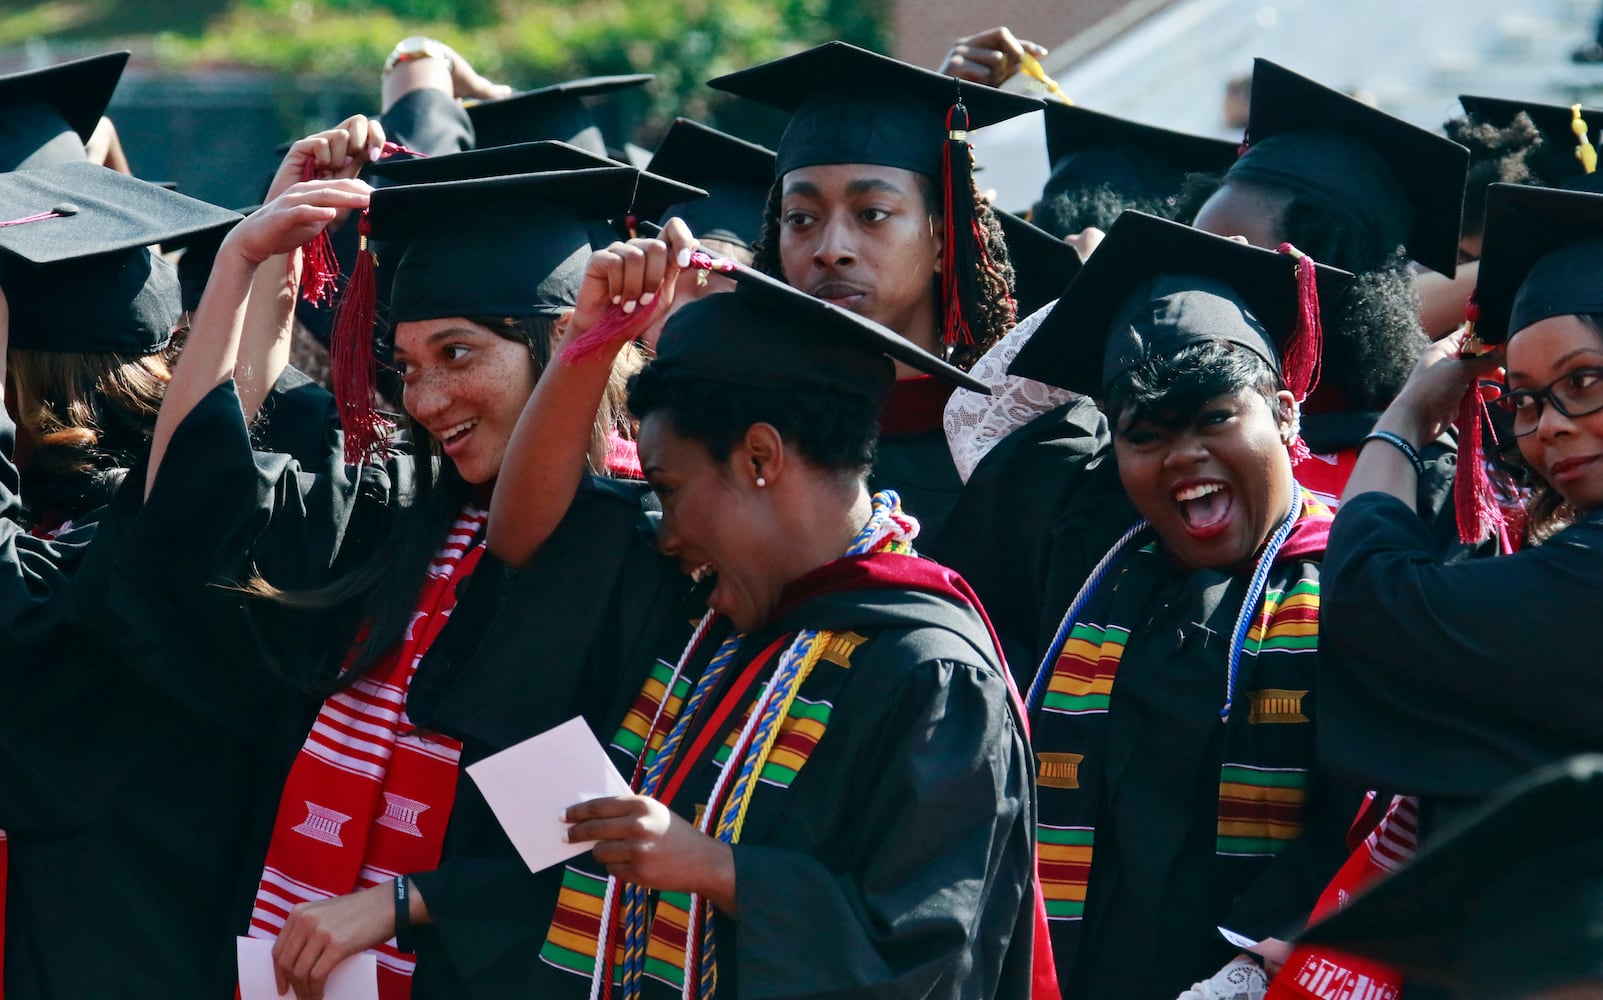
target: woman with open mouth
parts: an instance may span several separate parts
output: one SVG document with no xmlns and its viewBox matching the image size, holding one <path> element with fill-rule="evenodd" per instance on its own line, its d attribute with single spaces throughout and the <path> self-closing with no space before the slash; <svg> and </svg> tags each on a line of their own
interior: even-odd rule
<svg viewBox="0 0 1603 1000">
<path fill-rule="evenodd" d="M 1299 403 L 1314 379 L 1318 297 L 1332 298 L 1351 275 L 1134 212 L 1125 212 L 1015 361 L 1011 372 L 1099 398 L 1112 430 L 1111 453 L 1127 501 L 1141 515 L 1073 596 L 1031 682 L 1027 700 L 1038 767 L 1040 874 L 1064 996 L 1115 996 L 1171 1000 L 1198 980 L 1264 985 L 1264 972 L 1219 927 L 1262 942 L 1308 915 L 1326 879 L 1347 856 L 1341 838 L 1360 800 L 1329 787 L 1315 763 L 1320 564 L 1330 513 L 1293 479 Z"/>
<path fill-rule="evenodd" d="M 867 491 L 879 413 L 899 362 L 938 379 L 975 385 L 967 376 L 879 325 L 747 268 L 702 257 L 669 258 L 661 245 L 636 241 L 593 257 L 572 330 L 587 331 L 547 372 L 519 423 L 492 510 L 491 550 L 516 565 L 543 554 L 546 532 L 564 516 L 583 463 L 584 427 L 575 417 L 601 399 L 611 359 L 634 332 L 601 316 L 610 302 L 641 303 L 674 288 L 679 266 L 716 266 L 737 288 L 687 304 L 668 319 L 653 361 L 632 381 L 628 405 L 639 419 L 641 464 L 662 509 L 654 540 L 664 574 L 701 578 L 709 610 L 687 642 L 638 665 L 602 737 L 636 794 L 571 805 L 569 839 L 596 845 L 567 866 L 530 996 L 885 998 L 1056 997 L 1044 950 L 1037 967 L 1029 751 L 999 651 L 965 583 L 912 550 L 919 527 L 893 493 Z"/>
<path fill-rule="evenodd" d="M 123 543 L 124 567 L 160 566 L 123 581 L 123 610 L 193 608 L 204 591 L 213 615 L 185 625 L 229 656 L 227 676 L 202 679 L 250 705 L 272 800 L 262 803 L 249 934 L 275 940 L 279 985 L 315 999 L 335 965 L 361 950 L 378 952 L 381 996 L 497 996 L 526 980 L 540 942 L 518 937 L 518 915 L 502 904 L 528 874 L 460 767 L 576 714 L 577 679 L 602 642 L 624 644 L 627 630 L 615 619 L 590 628 L 582 623 L 656 598 L 628 588 L 631 563 L 608 556 L 613 539 L 630 537 L 640 509 L 634 498 L 587 485 L 552 549 L 565 560 L 527 585 L 562 575 L 562 595 L 541 601 L 483 556 L 489 504 L 511 433 L 578 293 L 593 224 L 628 214 L 640 172 L 620 167 L 371 188 L 354 178 L 299 183 L 244 221 L 224 240 L 181 365 L 158 416 L 143 508 Z M 342 398 L 347 454 L 305 469 L 284 455 L 252 454 L 232 379 L 253 274 L 262 262 L 305 245 L 342 212 L 364 213 L 358 223 L 395 258 L 388 310 L 408 427 L 403 453 L 393 452 L 369 394 Z M 478 640 L 500 622 L 545 623 L 550 645 L 493 661 L 472 655 Z M 372 317 L 345 311 L 363 297 L 348 289 L 335 334 L 359 378 L 371 357 Z M 611 418 L 594 407 L 581 416 L 591 468 L 600 469 Z M 234 607 L 216 599 L 216 582 L 235 583 Z M 170 543 L 173 525 L 184 526 L 181 552 Z M 691 246 L 689 233 L 675 225 L 669 237 Z"/>
</svg>

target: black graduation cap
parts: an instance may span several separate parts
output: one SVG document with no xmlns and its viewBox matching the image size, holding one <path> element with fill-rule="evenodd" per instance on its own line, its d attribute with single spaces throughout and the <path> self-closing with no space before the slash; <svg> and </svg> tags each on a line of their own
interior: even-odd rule
<svg viewBox="0 0 1603 1000">
<path fill-rule="evenodd" d="M 893 362 L 897 361 L 959 387 L 989 395 L 989 387 L 880 324 L 805 293 L 749 267 L 729 262 L 719 272 L 735 280 L 734 292 L 709 295 L 684 305 L 669 318 L 659 339 L 653 368 L 678 374 L 748 386 L 809 386 L 829 388 L 882 401 L 895 379 Z"/>
<path fill-rule="evenodd" d="M 1447 276 L 1455 274 L 1469 152 L 1462 146 L 1261 58 L 1255 60 L 1246 148 L 1226 179 L 1261 180 L 1308 195 L 1330 199 L 1395 244 L 1405 245 L 1412 259 Z"/>
<path fill-rule="evenodd" d="M 109 352 L 142 355 L 164 349 L 181 311 L 179 285 L 175 269 L 148 246 L 226 228 L 240 218 L 237 214 L 82 160 L 48 169 L 0 173 L 0 277 L 11 309 L 11 347 L 58 352 Z"/>
<path fill-rule="evenodd" d="M 215 258 L 222 242 L 237 222 L 186 237 L 164 241 L 162 248 L 163 252 L 180 251 L 176 265 L 181 294 L 181 306 L 183 311 L 192 313 L 197 309 L 215 263 Z M 235 209 L 240 217 L 239 221 L 261 208 L 260 204 Z"/>
<path fill-rule="evenodd" d="M 372 240 L 391 242 L 385 251 L 396 257 L 394 281 L 390 296 L 390 319 L 399 322 L 457 316 L 555 316 L 574 304 L 590 248 L 588 221 L 615 217 L 628 211 L 639 171 L 620 165 L 604 168 L 524 174 L 381 188 L 373 192 L 368 215 Z"/>
<path fill-rule="evenodd" d="M 708 81 L 710 86 L 791 113 L 791 119 L 777 150 L 776 177 L 808 165 L 859 163 L 903 168 L 931 177 L 940 177 L 943 147 L 948 137 L 947 114 L 959 97 L 967 112 L 967 129 L 978 129 L 1043 107 L 1042 100 L 976 84 L 971 84 L 839 41 L 831 41 L 795 55 Z"/>
<path fill-rule="evenodd" d="M 626 165 L 561 141 L 541 141 L 469 151 L 430 158 L 391 158 L 372 165 L 367 172 L 389 184 L 419 184 L 576 169 L 610 169 Z M 637 184 L 633 197 L 616 219 L 629 215 L 657 219 L 668 205 L 693 202 L 706 196 L 706 191 L 650 171 L 637 171 Z M 610 225 L 603 217 L 592 222 L 592 243 L 598 245 L 628 236 L 626 232 Z"/>
<path fill-rule="evenodd" d="M 1430 843 L 1409 863 L 1303 933 L 1299 941 L 1385 962 L 1414 978 L 1452 988 L 1468 1000 L 1493 1000 L 1529 996 L 1571 981 L 1603 979 L 1603 755 L 1586 755 L 1543 769 L 1502 792 L 1471 817 Z"/>
<path fill-rule="evenodd" d="M 1121 193 L 1145 198 L 1165 198 L 1178 194 L 1188 173 L 1221 174 L 1237 160 L 1238 143 L 1168 130 L 1061 102 L 1047 102 L 1044 113 L 1048 160 L 1052 173 L 1043 190 L 1043 197 L 1069 190 L 1106 185 Z"/>
<path fill-rule="evenodd" d="M 1503 129 L 1509 126 L 1520 112 L 1526 113 L 1542 137 L 1540 150 L 1532 166 L 1542 184 L 1572 190 L 1603 192 L 1603 174 L 1596 172 L 1598 154 L 1595 140 L 1603 126 L 1603 110 L 1586 108 L 1580 105 L 1554 105 L 1473 95 L 1460 95 L 1459 102 L 1472 121 Z M 1582 158 L 1584 149 L 1589 149 L 1592 169 L 1588 170 Z"/>
<path fill-rule="evenodd" d="M 1009 372 L 1098 398 L 1149 351 L 1168 353 L 1208 340 L 1226 340 L 1256 352 L 1277 371 L 1282 371 L 1281 352 L 1297 328 L 1301 305 L 1297 259 L 1142 213 L 1124 212 L 1010 366 Z M 1315 271 L 1321 303 L 1337 303 L 1353 275 L 1320 264 Z"/>
<path fill-rule="evenodd" d="M 602 156 L 608 155 L 600 130 L 581 98 L 599 96 L 623 89 L 642 86 L 655 78 L 651 73 L 592 77 L 564 82 L 515 94 L 508 97 L 467 105 L 467 113 L 473 124 L 478 149 L 548 139 L 563 141 Z"/>
<path fill-rule="evenodd" d="M 1014 271 L 1014 294 L 1020 318 L 1033 313 L 1058 297 L 1082 267 L 1079 252 L 1067 243 L 1016 215 L 993 207 L 992 211 L 1001 225 Z"/>
<path fill-rule="evenodd" d="M 1497 344 L 1539 320 L 1559 315 L 1603 313 L 1603 195 L 1523 185 L 1495 184 L 1487 189 L 1485 237 L 1472 308 L 1476 336 L 1485 344 Z"/>
<path fill-rule="evenodd" d="M 672 204 L 655 218 L 664 223 L 669 215 L 681 216 L 699 238 L 719 240 L 747 248 L 753 247 L 760 236 L 767 197 L 774 180 L 775 152 L 686 118 L 676 118 L 649 162 L 650 171 L 707 189 L 708 197 L 693 204 Z"/>
<path fill-rule="evenodd" d="M 0 171 L 84 161 L 84 147 L 104 113 L 131 53 L 123 50 L 0 77 Z"/>
</svg>

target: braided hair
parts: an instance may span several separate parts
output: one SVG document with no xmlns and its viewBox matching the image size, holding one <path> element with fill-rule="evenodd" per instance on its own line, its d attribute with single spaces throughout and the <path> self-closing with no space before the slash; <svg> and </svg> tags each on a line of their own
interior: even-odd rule
<svg viewBox="0 0 1603 1000">
<path fill-rule="evenodd" d="M 983 231 L 989 268 L 984 259 L 975 261 L 975 285 L 979 291 L 974 302 L 967 303 L 969 327 L 974 336 L 974 344 L 953 346 L 947 359 L 955 366 L 966 371 L 1017 322 L 1016 304 L 1013 297 L 1014 275 L 1000 223 L 970 178 L 970 193 L 974 206 L 974 215 Z M 770 188 L 764 210 L 761 234 L 753 249 L 753 265 L 757 270 L 784 280 L 780 244 L 783 186 L 781 177 Z M 944 210 L 936 184 L 923 175 L 917 175 L 927 214 L 938 219 Z"/>
</svg>

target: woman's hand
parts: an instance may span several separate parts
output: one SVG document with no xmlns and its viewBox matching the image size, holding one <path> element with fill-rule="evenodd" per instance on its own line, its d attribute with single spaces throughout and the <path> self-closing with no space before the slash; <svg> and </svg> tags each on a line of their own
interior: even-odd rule
<svg viewBox="0 0 1603 1000">
<path fill-rule="evenodd" d="M 278 990 L 282 996 L 292 987 L 301 1000 L 321 1000 L 328 976 L 339 963 L 351 956 L 375 947 L 390 939 L 395 932 L 393 883 L 386 882 L 348 895 L 297 905 L 290 913 L 272 948 Z"/>
<path fill-rule="evenodd" d="M 355 115 L 334 128 L 320 132 L 295 142 L 276 171 L 264 200 L 271 202 L 292 186 L 303 181 L 310 163 L 315 179 L 355 178 L 364 166 L 379 159 L 386 137 L 380 121 L 360 115 Z"/>
<path fill-rule="evenodd" d="M 226 253 L 240 256 L 253 267 L 276 255 L 288 253 L 302 246 L 332 222 L 340 213 L 366 208 L 372 188 L 363 181 L 348 178 L 296 183 L 238 224 L 224 241 L 218 257 Z"/>
<path fill-rule="evenodd" d="M 675 279 L 680 269 L 689 265 L 691 252 L 699 246 L 685 222 L 675 217 L 669 221 L 658 238 L 617 242 L 592 254 L 587 264 L 578 297 L 565 336 L 573 338 L 594 326 L 615 305 L 630 313 L 641 307 L 650 307 L 662 300 L 661 309 L 671 306 Z"/>
<path fill-rule="evenodd" d="M 1439 437 L 1456 418 L 1459 405 L 1468 387 L 1477 380 L 1498 370 L 1501 359 L 1500 351 L 1477 358 L 1463 359 L 1459 356 L 1468 333 L 1462 329 L 1428 345 L 1398 396 L 1386 410 L 1376 428 L 1399 434 L 1418 448 Z"/>
<path fill-rule="evenodd" d="M 1105 238 L 1105 231 L 1095 227 L 1087 227 L 1078 233 L 1066 235 L 1062 240 L 1076 250 L 1082 262 L 1087 261 Z"/>
<path fill-rule="evenodd" d="M 595 799 L 569 807 L 563 819 L 572 824 L 568 836 L 571 843 L 598 841 L 591 853 L 616 877 L 647 888 L 700 894 L 731 917 L 735 915 L 735 878 L 732 848 L 706 835 L 655 799 L 638 795 Z"/>
</svg>

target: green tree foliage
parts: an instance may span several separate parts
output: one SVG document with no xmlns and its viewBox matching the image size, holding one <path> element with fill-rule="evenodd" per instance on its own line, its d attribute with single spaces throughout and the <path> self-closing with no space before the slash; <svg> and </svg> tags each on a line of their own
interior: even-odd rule
<svg viewBox="0 0 1603 1000">
<path fill-rule="evenodd" d="M 713 121 L 721 118 L 718 95 L 703 86 L 704 80 L 837 37 L 882 51 L 887 47 L 888 0 L 236 0 L 198 36 L 172 31 L 158 37 L 158 51 L 167 61 L 184 65 L 247 65 L 311 80 L 337 78 L 375 86 L 378 66 L 396 41 L 410 34 L 433 34 L 461 52 L 487 77 L 523 88 L 586 75 L 645 72 L 658 74 L 648 102 L 631 108 L 625 130 L 648 142 L 676 113 Z M 772 128 L 748 111 L 729 108 L 722 118 L 748 121 L 758 134 Z"/>
</svg>

